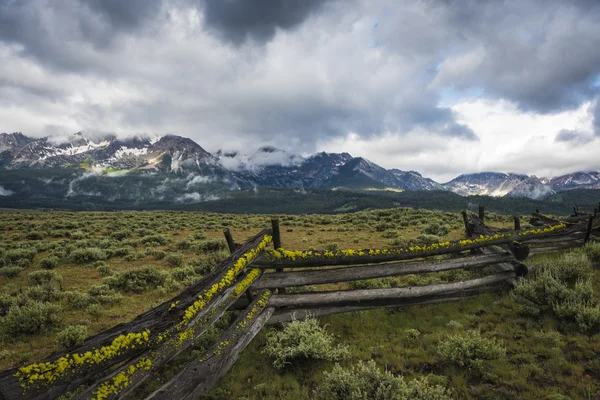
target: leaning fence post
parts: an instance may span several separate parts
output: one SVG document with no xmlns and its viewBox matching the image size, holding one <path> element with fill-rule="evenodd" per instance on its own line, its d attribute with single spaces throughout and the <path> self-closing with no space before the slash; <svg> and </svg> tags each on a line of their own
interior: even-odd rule
<svg viewBox="0 0 600 400">
<path fill-rule="evenodd" d="M 479 205 L 479 219 L 483 222 L 484 222 L 485 214 L 485 209 L 484 205 Z"/>
<path fill-rule="evenodd" d="M 573 207 L 574 216 L 578 216 L 578 211 L 576 206 Z"/>
<path fill-rule="evenodd" d="M 462 213 L 466 233 L 467 237 L 470 237 L 472 233 L 472 231 L 471 226 L 468 220 L 468 214 L 466 210 L 463 210 Z"/>
<path fill-rule="evenodd" d="M 280 232 L 279 223 L 278 219 L 272 219 L 271 222 L 272 225 L 273 241 L 274 248 L 277 250 L 277 249 L 281 248 L 281 237 Z M 277 292 L 280 293 L 285 293 L 285 288 L 277 288 Z M 280 269 L 276 269 L 276 272 L 283 272 L 283 268 L 278 268 Z"/>
<path fill-rule="evenodd" d="M 236 248 L 235 243 L 233 239 L 232 235 L 228 227 L 223 232 L 224 235 L 227 242 L 227 243 L 230 253 L 232 253 L 234 252 Z"/>
<path fill-rule="evenodd" d="M 518 216 L 514 216 L 514 230 L 516 231 L 520 231 L 520 218 Z"/>
<path fill-rule="evenodd" d="M 593 224 L 593 217 L 591 214 L 588 220 L 588 224 L 586 233 L 584 241 L 584 244 L 589 242 L 590 237 Z"/>
</svg>

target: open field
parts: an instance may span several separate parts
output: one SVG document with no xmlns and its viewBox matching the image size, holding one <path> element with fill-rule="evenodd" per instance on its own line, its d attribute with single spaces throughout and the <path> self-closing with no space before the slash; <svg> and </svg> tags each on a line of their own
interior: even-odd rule
<svg viewBox="0 0 600 400">
<path fill-rule="evenodd" d="M 209 270 L 212 265 L 227 254 L 222 230 L 228 226 L 237 242 L 242 242 L 270 224 L 271 215 L 234 215 L 181 212 L 117 212 L 113 213 L 9 212 L 0 213 L 0 263 L 0 304 L 2 336 L 0 358 L 1 369 L 43 358 L 65 342 L 63 332 L 68 325 L 80 325 L 87 336 L 131 318 L 174 295 Z M 321 319 L 321 324 L 349 347 L 350 355 L 341 365 L 351 365 L 360 360 L 373 360 L 394 373 L 414 377 L 435 373 L 432 379 L 453 390 L 453 398 L 545 398 L 597 398 L 600 392 L 596 383 L 600 376 L 600 335 L 593 329 L 585 332 L 544 313 L 534 317 L 524 315 L 518 302 L 507 296 L 497 303 L 492 296 L 481 296 L 476 299 L 447 304 L 392 311 L 381 310 L 339 315 Z M 408 209 L 391 209 L 340 215 L 279 215 L 284 247 L 290 249 L 377 248 L 464 238 L 464 226 L 460 214 Z M 262 353 L 269 330 L 260 333 L 244 353 L 240 361 L 209 398 L 310 398 L 313 391 L 323 380 L 323 372 L 331 370 L 333 362 L 304 360 L 279 370 L 273 367 L 271 359 Z M 489 361 L 481 368 L 461 367 L 441 360 L 436 350 L 442 338 L 476 328 L 484 335 L 502 340 L 507 357 Z M 356 282 L 357 287 L 389 287 L 452 281 L 468 278 L 473 272 L 454 272 Z M 54 312 L 57 317 L 42 324 L 17 324 L 8 318 L 11 307 L 27 307 L 34 303 L 50 303 L 59 307 Z M 488 213 L 486 223 L 496 227 L 512 227 L 512 218 Z M 546 255 L 532 259 L 533 263 L 551 262 L 559 255 Z M 593 276 L 594 293 L 597 299 L 599 277 L 596 269 Z M 477 313 L 486 306 L 487 313 Z"/>
</svg>

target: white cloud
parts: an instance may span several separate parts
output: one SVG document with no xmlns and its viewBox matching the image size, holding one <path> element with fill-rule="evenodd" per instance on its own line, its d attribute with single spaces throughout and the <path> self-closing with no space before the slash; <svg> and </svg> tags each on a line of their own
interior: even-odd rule
<svg viewBox="0 0 600 400">
<path fill-rule="evenodd" d="M 8 189 L 6 189 L 2 186 L 0 186 L 0 196 L 10 196 L 14 194 L 14 192 Z"/>
</svg>

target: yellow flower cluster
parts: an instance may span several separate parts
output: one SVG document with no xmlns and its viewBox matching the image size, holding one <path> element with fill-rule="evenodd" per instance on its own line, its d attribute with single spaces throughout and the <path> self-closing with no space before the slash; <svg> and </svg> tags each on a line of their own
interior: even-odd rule
<svg viewBox="0 0 600 400">
<path fill-rule="evenodd" d="M 272 236 L 266 234 L 263 239 L 256 248 L 253 249 L 241 256 L 225 274 L 220 281 L 216 283 L 209 289 L 199 296 L 195 302 L 186 309 L 184 316 L 178 327 L 182 327 L 188 324 L 193 319 L 196 314 L 206 307 L 206 306 L 214 296 L 221 292 L 226 288 L 232 285 L 236 276 L 268 246 L 272 241 Z"/>
<path fill-rule="evenodd" d="M 407 248 L 380 249 L 360 250 L 355 250 L 349 249 L 345 250 L 331 251 L 291 251 L 283 249 L 272 250 L 265 252 L 266 256 L 272 261 L 281 260 L 281 259 L 294 261 L 299 259 L 318 258 L 364 257 L 367 256 L 394 255 L 413 254 L 425 253 L 444 249 L 457 248 L 464 246 L 483 243 L 501 239 L 510 238 L 511 234 L 497 234 L 495 235 L 485 236 L 475 239 L 467 239 L 456 242 L 449 241 L 431 244 L 419 245 L 414 245 Z"/>
<path fill-rule="evenodd" d="M 193 338 L 194 334 L 194 332 L 193 328 L 189 328 L 178 335 L 176 339 L 174 339 L 177 346 L 179 346 L 184 342 Z"/>
<path fill-rule="evenodd" d="M 149 343 L 150 337 L 150 331 L 146 330 L 139 333 L 130 333 L 125 335 L 121 335 L 115 338 L 110 345 L 81 354 L 67 354 L 52 362 L 37 363 L 22 367 L 18 371 L 15 375 L 21 381 L 26 381 L 30 384 L 40 381 L 46 383 L 50 383 L 60 378 L 69 371 L 88 365 L 98 364 L 119 355 L 126 349 L 133 348 L 137 345 L 145 345 Z"/>
<path fill-rule="evenodd" d="M 240 330 L 244 329 L 249 321 L 253 319 L 257 312 L 261 310 L 266 306 L 271 295 L 271 291 L 266 291 L 256 303 L 254 306 L 242 321 L 241 321 L 236 325 L 235 329 Z"/>
<path fill-rule="evenodd" d="M 248 274 L 244 278 L 244 279 L 237 284 L 233 292 L 234 297 L 238 297 L 260 276 L 261 270 L 256 268 L 250 270 Z"/>
<path fill-rule="evenodd" d="M 567 227 L 566 224 L 561 222 L 560 224 L 549 226 L 542 229 L 543 228 L 529 230 L 520 232 L 519 234 L 520 236 L 533 235 L 537 235 L 545 233 L 549 233 L 558 230 L 563 229 Z"/>
<path fill-rule="evenodd" d="M 150 359 L 146 358 L 142 358 L 139 362 L 134 365 L 129 366 L 127 370 L 119 373 L 110 381 L 103 383 L 93 395 L 92 400 L 103 400 L 108 398 L 112 395 L 116 395 L 129 385 L 130 381 L 129 377 L 134 374 L 137 370 L 142 369 L 146 371 L 150 369 L 152 364 Z"/>
<path fill-rule="evenodd" d="M 271 291 L 266 291 L 256 303 L 243 320 L 241 321 L 235 326 L 233 335 L 228 339 L 222 341 L 218 344 L 216 349 L 211 353 L 207 353 L 199 362 L 201 363 L 205 361 L 209 358 L 215 355 L 219 355 L 226 347 L 230 345 L 232 340 L 236 338 L 243 329 L 247 326 L 248 322 L 254 318 L 258 312 L 262 311 L 267 304 L 269 299 L 271 295 Z"/>
</svg>

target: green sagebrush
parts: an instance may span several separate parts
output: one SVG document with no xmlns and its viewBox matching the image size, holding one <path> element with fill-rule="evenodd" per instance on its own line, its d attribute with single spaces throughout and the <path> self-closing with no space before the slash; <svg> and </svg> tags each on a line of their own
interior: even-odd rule
<svg viewBox="0 0 600 400">
<path fill-rule="evenodd" d="M 304 321 L 294 320 L 287 324 L 282 331 L 271 330 L 267 335 L 267 344 L 263 352 L 274 359 L 273 364 L 275 367 L 280 369 L 295 360 L 304 359 L 311 359 L 335 361 L 341 360 L 348 356 L 349 352 L 348 347 L 340 344 L 335 345 L 333 336 L 320 326 L 318 320 L 309 316 Z"/>
</svg>

